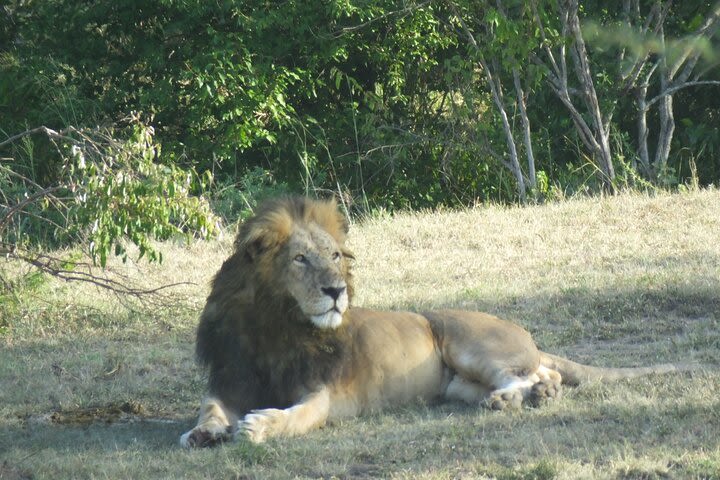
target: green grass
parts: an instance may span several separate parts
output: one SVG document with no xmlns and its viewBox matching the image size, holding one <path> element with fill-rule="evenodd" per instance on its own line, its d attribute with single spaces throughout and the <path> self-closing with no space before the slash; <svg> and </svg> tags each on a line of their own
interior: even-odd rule
<svg viewBox="0 0 720 480">
<path fill-rule="evenodd" d="M 597 478 L 645 479 L 684 478 L 720 479 L 720 243 L 720 192 L 714 190 L 653 197 L 628 195 L 605 199 L 583 199 L 528 208 L 484 207 L 463 211 L 414 213 L 360 221 L 351 229 L 351 246 L 356 256 L 357 305 L 418 310 L 447 307 L 485 310 L 519 322 L 532 332 L 541 348 L 592 364 L 619 366 L 690 360 L 710 366 L 696 372 L 569 388 L 558 402 L 535 409 L 496 413 L 456 404 L 403 406 L 333 425 L 300 438 L 274 440 L 259 446 L 241 442 L 189 453 L 178 447 L 178 436 L 193 425 L 206 380 L 193 359 L 194 328 L 212 276 L 230 250 L 232 234 L 216 242 L 162 246 L 166 260 L 162 266 L 112 264 L 113 269 L 138 285 L 152 286 L 185 281 L 159 302 L 140 302 L 117 298 L 90 286 L 33 277 L 14 294 L 0 295 L 0 479 L 49 478 L 371 478 L 424 479 L 483 478 L 516 479 Z M 26 266 L 3 263 L 0 267 L 5 278 L 21 278 Z"/>
</svg>

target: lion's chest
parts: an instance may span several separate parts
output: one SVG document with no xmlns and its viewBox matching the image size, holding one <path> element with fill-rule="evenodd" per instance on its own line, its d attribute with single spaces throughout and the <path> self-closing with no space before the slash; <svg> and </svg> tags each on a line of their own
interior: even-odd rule
<svg viewBox="0 0 720 480">
<path fill-rule="evenodd" d="M 257 344 L 256 349 L 251 361 L 258 376 L 268 406 L 284 408 L 297 402 L 306 394 L 322 386 L 336 382 L 343 370 L 344 360 L 347 356 L 347 348 L 340 338 L 328 337 L 320 340 L 298 334 L 288 336 L 284 342 L 280 337 L 266 344 Z"/>
</svg>

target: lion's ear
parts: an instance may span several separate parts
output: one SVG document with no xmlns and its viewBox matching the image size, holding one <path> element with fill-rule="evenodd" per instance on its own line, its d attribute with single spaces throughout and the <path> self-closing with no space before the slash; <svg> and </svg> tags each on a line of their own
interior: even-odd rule
<svg viewBox="0 0 720 480">
<path fill-rule="evenodd" d="M 245 243 L 242 246 L 242 251 L 243 249 L 250 260 L 255 260 L 265 249 L 263 246 L 263 242 L 259 239 L 251 242 Z"/>
</svg>

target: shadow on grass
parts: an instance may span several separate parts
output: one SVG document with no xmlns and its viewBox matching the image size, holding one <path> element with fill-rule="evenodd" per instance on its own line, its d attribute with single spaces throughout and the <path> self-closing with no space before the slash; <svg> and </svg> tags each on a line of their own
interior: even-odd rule
<svg viewBox="0 0 720 480">
<path fill-rule="evenodd" d="M 264 447 L 257 448 L 241 442 L 202 452 L 184 452 L 177 444 L 178 435 L 192 422 L 168 424 L 144 422 L 76 427 L 49 425 L 14 426 L 0 432 L 0 443 L 13 450 L 9 465 L 31 478 L 31 472 L 75 471 L 81 477 L 107 473 L 105 462 L 114 462 L 110 472 L 129 478 L 152 478 L 153 469 L 163 471 L 166 476 L 206 476 L 206 465 L 214 462 L 214 472 L 241 478 L 374 478 L 386 478 L 401 474 L 408 478 L 429 472 L 450 472 L 501 477 L 519 468 L 534 469 L 540 464 L 553 468 L 560 461 L 608 465 L 624 457 L 661 458 L 669 451 L 681 458 L 699 450 L 710 451 L 720 448 L 718 402 L 663 403 L 659 405 L 627 404 L 612 399 L 601 402 L 587 401 L 581 396 L 567 399 L 567 408 L 559 409 L 553 406 L 517 412 L 490 412 L 457 404 L 399 407 L 384 413 L 346 421 L 299 438 L 274 440 Z M 688 467 L 680 461 L 671 467 L 678 476 Z"/>
<path fill-rule="evenodd" d="M 84 425 L 61 425 L 29 421 L 17 426 L 4 427 L 0 435 L 0 444 L 4 444 L 13 448 L 27 450 L 28 452 L 54 450 L 67 453 L 75 453 L 91 451 L 113 451 L 125 449 L 138 449 L 165 450 L 179 448 L 178 437 L 190 427 L 194 419 L 188 417 L 187 422 L 146 419 L 137 421 L 108 423 L 103 421 L 91 422 Z"/>
<path fill-rule="evenodd" d="M 638 341 L 651 341 L 655 339 L 691 334 L 704 328 L 710 335 L 705 338 L 706 346 L 699 337 L 699 348 L 720 350 L 720 337 L 716 334 L 720 317 L 720 277 L 713 279 L 700 279 L 669 281 L 662 284 L 622 286 L 608 289 L 596 289 L 580 286 L 566 288 L 553 294 L 516 297 L 488 298 L 475 291 L 465 291 L 454 300 L 433 308 L 455 308 L 484 311 L 521 323 L 537 338 L 542 338 L 543 345 L 552 347 L 592 341 L 611 341 L 632 335 Z"/>
</svg>

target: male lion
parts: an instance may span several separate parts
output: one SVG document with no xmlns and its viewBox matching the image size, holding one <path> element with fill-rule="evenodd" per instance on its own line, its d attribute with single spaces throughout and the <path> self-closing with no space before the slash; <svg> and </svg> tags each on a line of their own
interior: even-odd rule
<svg viewBox="0 0 720 480">
<path fill-rule="evenodd" d="M 529 333 L 519 326 L 484 313 L 457 311 L 444 311 L 421 313 L 379 311 L 350 307 L 353 291 L 349 260 L 353 258 L 344 245 L 348 227 L 334 202 L 285 197 L 265 204 L 256 215 L 242 225 L 235 243 L 235 251 L 216 274 L 197 332 L 197 356 L 209 369 L 209 395 L 201 404 L 198 425 L 180 437 L 182 447 L 205 447 L 230 439 L 240 431 L 257 443 L 272 437 L 302 434 L 333 420 L 416 399 L 455 399 L 496 409 L 532 404 L 558 396 L 561 383 L 576 384 L 587 379 L 613 379 L 675 370 L 673 365 L 626 369 L 606 369 L 584 366 L 538 350 Z"/>
</svg>

